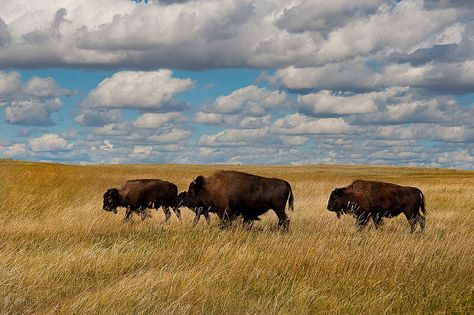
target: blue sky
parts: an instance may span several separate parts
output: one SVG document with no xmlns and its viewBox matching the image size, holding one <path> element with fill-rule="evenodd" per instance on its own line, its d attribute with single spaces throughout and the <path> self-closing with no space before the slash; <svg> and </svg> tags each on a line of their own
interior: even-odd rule
<svg viewBox="0 0 474 315">
<path fill-rule="evenodd" d="M 0 20 L 0 158 L 6 158 L 73 163 L 207 163 L 296 164 L 323 163 L 403 165 L 473 169 L 474 156 L 474 29 L 472 19 L 474 7 L 470 1 L 441 1 L 317 0 L 273 1 L 227 0 L 151 1 L 138 3 L 128 0 L 79 1 L 75 0 L 28 1 L 1 0 Z"/>
</svg>

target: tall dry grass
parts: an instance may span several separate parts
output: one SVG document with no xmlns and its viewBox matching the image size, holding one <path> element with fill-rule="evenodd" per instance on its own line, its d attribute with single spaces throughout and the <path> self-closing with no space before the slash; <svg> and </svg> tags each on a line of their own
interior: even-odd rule
<svg viewBox="0 0 474 315">
<path fill-rule="evenodd" d="M 426 169 L 347 166 L 311 166 L 293 167 L 154 165 L 89 166 L 72 166 L 2 161 L 0 167 L 0 313 L 95 314 L 100 313 L 255 314 L 363 313 L 368 314 L 393 313 L 419 314 L 436 313 L 474 313 L 474 172 Z M 165 225 L 163 212 L 153 212 L 153 218 L 141 222 L 137 216 L 131 224 L 123 224 L 123 210 L 118 216 L 101 210 L 102 195 L 105 190 L 132 178 L 156 177 L 175 182 L 183 191 L 195 175 L 208 174 L 217 169 L 236 169 L 262 175 L 282 178 L 291 182 L 295 196 L 295 212 L 289 213 L 291 221 L 289 234 L 275 230 L 276 216 L 269 211 L 250 231 L 239 228 L 219 230 L 215 216 L 210 227 L 203 222 L 193 229 L 191 211 L 185 210 L 182 223 L 174 217 Z M 407 235 L 408 224 L 403 216 L 387 220 L 383 230 L 375 230 L 370 226 L 362 232 L 355 232 L 354 219 L 347 216 L 339 220 L 326 210 L 327 197 L 333 188 L 346 185 L 356 178 L 373 179 L 420 187 L 426 195 L 428 213 L 426 234 Z"/>
</svg>

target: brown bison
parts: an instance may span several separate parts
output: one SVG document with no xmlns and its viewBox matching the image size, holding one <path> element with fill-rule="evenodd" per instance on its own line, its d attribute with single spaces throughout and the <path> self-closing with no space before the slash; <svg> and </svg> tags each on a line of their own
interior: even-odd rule
<svg viewBox="0 0 474 315">
<path fill-rule="evenodd" d="M 372 181 L 356 180 L 349 186 L 342 188 L 336 188 L 331 194 L 328 203 L 327 209 L 336 213 L 338 218 L 343 214 L 349 213 L 356 217 L 356 225 L 358 229 L 362 229 L 371 217 L 376 228 L 382 225 L 382 221 L 383 217 L 394 217 L 403 212 L 410 224 L 410 230 L 412 234 L 416 229 L 416 224 L 419 223 L 422 232 L 425 227 L 425 209 L 424 196 L 420 189 L 414 187 L 400 186 L 395 184 Z"/>
<path fill-rule="evenodd" d="M 162 206 L 167 222 L 171 216 L 170 208 L 172 208 L 178 218 L 181 218 L 178 202 L 178 190 L 175 184 L 165 181 L 157 179 L 137 179 L 127 181 L 120 189 L 114 188 L 108 189 L 103 197 L 104 201 L 103 206 L 104 210 L 116 213 L 118 207 L 126 207 L 125 221 L 129 220 L 134 212 L 141 215 L 142 220 L 149 216 L 147 209 L 157 209 Z"/>
<path fill-rule="evenodd" d="M 184 204 L 190 208 L 201 207 L 207 211 L 215 212 L 220 217 L 222 224 L 227 224 L 238 216 L 242 215 L 244 225 L 249 225 L 261 215 L 271 209 L 275 212 L 279 219 L 278 225 L 287 230 L 289 226 L 289 220 L 285 210 L 288 201 L 289 209 L 293 210 L 293 195 L 291 187 L 289 183 L 283 180 L 275 178 L 267 178 L 236 171 L 217 171 L 209 177 L 198 176 L 189 186 L 188 191 L 184 200 Z"/>
</svg>

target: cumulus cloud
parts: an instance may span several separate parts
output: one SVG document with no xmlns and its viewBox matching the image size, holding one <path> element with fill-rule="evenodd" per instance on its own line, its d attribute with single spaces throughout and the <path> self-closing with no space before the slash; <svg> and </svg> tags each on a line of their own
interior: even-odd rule
<svg viewBox="0 0 474 315">
<path fill-rule="evenodd" d="M 460 143 L 467 142 L 474 142 L 474 129 L 463 126 L 444 126 L 428 124 L 412 124 L 405 126 L 390 126 L 380 127 L 378 131 L 378 136 L 383 139 L 400 139 L 404 140 L 419 139 L 431 140 L 435 141 L 456 142 Z"/>
<path fill-rule="evenodd" d="M 156 113 L 145 113 L 136 119 L 132 124 L 135 128 L 149 128 L 149 129 L 162 127 L 170 123 L 178 123 L 183 122 L 187 120 L 186 116 L 179 113 L 166 113 L 162 114 Z"/>
<path fill-rule="evenodd" d="M 62 105 L 60 97 L 70 95 L 70 90 L 61 87 L 54 79 L 48 77 L 44 78 L 34 76 L 25 83 L 22 83 L 20 74 L 17 71 L 7 72 L 0 71 L 0 106 L 5 108 L 5 121 L 11 124 L 16 124 L 34 126 L 43 126 L 52 125 L 51 113 L 59 111 Z"/>
<path fill-rule="evenodd" d="M 175 143 L 183 139 L 188 138 L 191 134 L 188 130 L 180 129 L 175 128 L 169 131 L 159 134 L 155 134 L 147 138 L 148 141 L 156 143 Z"/>
<path fill-rule="evenodd" d="M 428 34 L 438 33 L 445 28 L 456 22 L 458 17 L 456 10 L 434 10 L 430 11 L 424 10 L 420 2 L 412 1 L 403 1 L 397 4 L 380 6 L 375 14 L 367 18 L 358 18 L 344 27 L 338 28 L 329 34 L 328 39 L 322 44 L 321 48 L 318 52 L 318 58 L 323 63 L 347 60 L 357 56 L 365 56 L 375 51 L 384 50 L 392 46 L 401 51 L 409 51 L 421 41 L 425 39 Z M 394 32 L 395 28 L 397 30 L 411 30 L 408 32 Z"/>
<path fill-rule="evenodd" d="M 328 134 L 343 134 L 352 133 L 356 130 L 348 124 L 343 118 L 330 118 L 314 119 L 304 115 L 298 114 L 292 114 L 276 120 L 273 124 L 271 128 L 272 131 L 279 134 L 292 135 Z"/>
<path fill-rule="evenodd" d="M 474 92 L 474 59 L 455 63 L 431 63 L 413 67 L 408 64 L 391 64 L 382 67 L 378 71 L 374 71 L 367 63 L 353 60 L 345 63 L 328 64 L 320 67 L 310 68 L 299 68 L 291 67 L 279 70 L 271 80 L 274 84 L 280 84 L 285 87 L 292 90 L 315 89 L 322 89 L 352 91 L 362 91 L 372 89 L 382 89 L 393 86 L 420 88 L 436 93 L 460 94 Z"/>
<path fill-rule="evenodd" d="M 17 124 L 33 126 L 43 126 L 52 125 L 53 123 L 50 117 L 50 114 L 59 110 L 62 104 L 59 98 L 57 98 L 44 100 L 34 99 L 16 100 L 9 103 L 9 106 L 5 108 L 5 120 L 11 124 Z"/>
<path fill-rule="evenodd" d="M 9 72 L 9 73 L 2 71 L 0 71 L 0 95 L 2 98 L 8 96 L 12 95 L 12 94 L 17 92 L 20 91 L 21 87 L 20 74 L 17 72 Z"/>
<path fill-rule="evenodd" d="M 269 1 L 232 0 L 216 1 L 212 0 L 190 1 L 158 1 L 149 5 L 138 5 L 132 1 L 118 3 L 112 0 L 94 1 L 54 1 L 34 5 L 30 1 L 20 0 L 3 4 L 0 27 L 0 44 L 4 46 L 0 54 L 0 67 L 76 66 L 127 67 L 143 68 L 153 66 L 172 68 L 203 69 L 222 67 L 255 67 L 281 68 L 293 65 L 298 67 L 321 66 L 329 62 L 340 62 L 381 53 L 411 53 L 421 42 L 435 34 L 439 34 L 460 21 L 468 21 L 470 14 L 467 6 L 448 1 L 442 2 L 438 5 L 428 5 L 426 1 L 407 0 L 398 1 L 365 0 L 356 2 L 347 0 L 322 1 Z"/>
<path fill-rule="evenodd" d="M 202 124 L 211 125 L 216 125 L 226 123 L 230 122 L 227 116 L 221 114 L 211 113 L 202 112 L 198 112 L 195 117 L 195 121 Z"/>
<path fill-rule="evenodd" d="M 152 147 L 150 146 L 134 146 L 132 153 L 132 154 L 139 155 L 143 154 L 144 155 L 150 155 L 152 152 Z"/>
<path fill-rule="evenodd" d="M 258 129 L 226 129 L 221 131 L 214 135 L 205 135 L 200 138 L 199 143 L 205 146 L 242 146 L 247 145 L 251 143 L 255 144 L 262 140 L 262 138 L 268 135 L 269 127 Z"/>
<path fill-rule="evenodd" d="M 258 117 L 246 117 L 239 123 L 239 127 L 245 129 L 250 129 L 261 128 L 265 126 L 269 126 L 271 122 L 271 116 L 269 115 L 264 115 L 266 116 Z"/>
<path fill-rule="evenodd" d="M 84 109 L 81 113 L 75 116 L 74 119 L 77 123 L 83 126 L 88 126 L 97 127 L 107 125 L 113 123 L 117 123 L 121 121 L 121 114 L 120 110 L 109 110 L 93 109 L 95 110 Z"/>
<path fill-rule="evenodd" d="M 114 145 L 108 140 L 104 140 L 103 145 L 102 144 L 99 148 L 104 151 L 109 151 L 113 150 Z"/>
<path fill-rule="evenodd" d="M 55 80 L 51 78 L 47 78 L 33 77 L 26 84 L 24 90 L 25 94 L 33 97 L 44 98 L 51 98 L 63 96 L 68 94 L 70 92 L 66 89 L 62 88 L 57 84 Z"/>
<path fill-rule="evenodd" d="M 382 107 L 380 111 L 376 113 L 372 113 L 350 118 L 351 122 L 359 124 L 367 124 L 365 125 L 377 124 L 381 125 L 388 124 L 427 123 L 447 123 L 456 120 L 460 123 L 462 123 L 463 110 L 454 101 L 445 99 L 434 99 L 412 100 L 408 98 L 407 100 L 402 99 L 398 100 L 400 102 L 389 103 Z"/>
<path fill-rule="evenodd" d="M 384 4 L 384 1 L 376 0 L 351 1 L 343 0 L 330 1 L 318 0 L 301 1 L 293 6 L 285 8 L 276 22 L 277 26 L 290 32 L 297 33 L 301 33 L 307 31 L 313 31 L 326 33 L 330 31 L 334 28 L 343 26 L 352 21 L 355 16 L 363 16 L 374 13 L 378 7 Z"/>
<path fill-rule="evenodd" d="M 6 47 L 11 41 L 11 37 L 7 24 L 2 20 L 4 19 L 0 18 L 0 47 Z"/>
<path fill-rule="evenodd" d="M 30 149 L 34 152 L 40 152 L 59 151 L 67 149 L 68 145 L 68 141 L 59 135 L 50 133 L 51 134 L 45 134 L 40 137 L 36 138 L 32 138 L 29 142 Z"/>
<path fill-rule="evenodd" d="M 19 144 L 21 143 L 17 144 L 2 146 L 0 144 L 0 154 L 5 157 L 15 157 L 20 158 L 23 156 L 28 152 L 27 148 L 25 144 Z"/>
<path fill-rule="evenodd" d="M 378 99 L 388 97 L 382 93 L 375 92 L 351 95 L 335 94 L 328 90 L 323 90 L 323 91 L 316 93 L 298 96 L 298 102 L 302 110 L 313 115 L 335 114 L 342 115 L 346 114 L 369 113 L 373 112 L 377 110 L 377 105 L 376 103 Z"/>
<path fill-rule="evenodd" d="M 299 146 L 307 142 L 309 138 L 305 136 L 280 136 L 280 138 L 284 144 L 295 146 Z"/>
<path fill-rule="evenodd" d="M 120 123 L 113 123 L 107 124 L 103 126 L 95 128 L 94 131 L 95 134 L 101 136 L 126 136 L 130 134 L 130 131 L 127 123 L 122 123 L 118 122 Z"/>
<path fill-rule="evenodd" d="M 103 80 L 95 89 L 91 91 L 83 102 L 83 106 L 87 108 L 122 108 L 163 111 L 173 111 L 185 109 L 186 105 L 175 100 L 174 97 L 178 94 L 192 87 L 194 82 L 189 79 L 181 79 L 173 78 L 171 70 L 160 70 L 158 71 L 124 71 L 118 72 Z"/>
<path fill-rule="evenodd" d="M 195 121 L 202 124 L 212 125 L 225 124 L 233 125 L 242 128 L 260 128 L 265 125 L 269 125 L 270 117 L 267 113 L 272 112 L 277 112 L 290 106 L 287 94 L 281 91 L 274 91 L 258 87 L 255 84 L 236 90 L 227 95 L 221 95 L 213 102 L 202 107 L 200 111 L 196 114 Z"/>
<path fill-rule="evenodd" d="M 266 110 L 280 106 L 285 103 L 287 98 L 285 92 L 273 91 L 269 91 L 263 88 L 260 88 L 254 85 L 252 85 L 237 90 L 228 95 L 223 96 L 219 96 L 213 104 L 207 108 L 207 111 L 224 114 L 234 114 L 243 112 L 246 114 L 254 116 L 260 116 L 265 114 Z"/>
</svg>

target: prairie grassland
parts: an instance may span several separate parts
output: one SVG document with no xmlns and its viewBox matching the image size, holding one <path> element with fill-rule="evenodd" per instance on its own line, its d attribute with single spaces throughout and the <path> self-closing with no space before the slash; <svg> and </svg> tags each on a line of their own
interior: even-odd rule
<svg viewBox="0 0 474 315">
<path fill-rule="evenodd" d="M 36 163 L 0 161 L 0 313 L 119 314 L 141 313 L 212 314 L 294 314 L 327 313 L 373 314 L 388 313 L 424 314 L 431 313 L 474 313 L 474 172 L 430 169 L 352 166 L 221 166 L 161 165 L 73 166 Z M 295 211 L 289 213 L 291 221 L 289 234 L 275 230 L 277 219 L 273 212 L 266 213 L 250 230 L 235 228 L 220 230 L 214 215 L 210 226 L 201 221 L 197 228 L 192 228 L 192 212 L 183 208 L 184 219 L 180 223 L 174 215 L 168 224 L 164 224 L 164 213 L 153 211 L 153 217 L 142 222 L 136 215 L 132 223 L 123 224 L 123 209 L 117 216 L 102 210 L 102 196 L 106 189 L 133 178 L 161 178 L 175 183 L 184 191 L 194 176 L 211 174 L 215 169 L 236 169 L 266 176 L 280 177 L 291 182 L 295 196 Z M 339 220 L 326 209 L 327 199 L 332 189 L 346 185 L 357 178 L 382 180 L 421 188 L 426 196 L 428 214 L 426 234 L 407 235 L 408 223 L 403 216 L 386 220 L 383 230 L 374 230 L 372 223 L 362 232 L 355 232 L 353 217 L 344 216 Z"/>
</svg>

